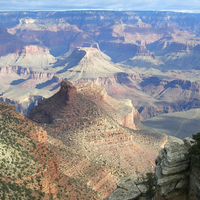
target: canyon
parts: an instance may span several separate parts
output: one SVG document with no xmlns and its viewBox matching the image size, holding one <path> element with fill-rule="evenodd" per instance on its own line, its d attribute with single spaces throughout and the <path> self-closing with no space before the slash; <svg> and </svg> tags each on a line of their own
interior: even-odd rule
<svg viewBox="0 0 200 200">
<path fill-rule="evenodd" d="M 116 189 L 116 184 L 121 178 L 130 174 L 135 177 L 153 170 L 155 165 L 154 161 L 161 147 L 167 142 L 167 135 L 138 131 L 136 123 L 139 123 L 138 113 L 132 105 L 130 100 L 123 101 L 114 99 L 107 94 L 104 88 L 93 84 L 92 82 L 79 84 L 74 86 L 71 82 L 62 80 L 59 91 L 49 98 L 40 101 L 37 106 L 31 110 L 27 118 L 15 110 L 15 107 L 10 104 L 1 102 L 0 106 L 1 144 L 1 159 L 3 159 L 1 166 L 0 185 L 1 189 L 0 196 L 3 198 L 9 198 L 18 195 L 27 199 L 44 199 L 48 198 L 59 199 L 102 199 L 111 194 L 114 189 Z"/>
<path fill-rule="evenodd" d="M 163 165 L 169 161 L 160 161 L 168 154 L 170 139 L 175 139 L 166 135 L 176 136 L 182 139 L 192 133 L 181 132 L 182 123 L 175 133 L 169 134 L 161 129 L 168 129 L 169 125 L 160 120 L 160 129 L 151 129 L 146 120 L 157 119 L 162 114 L 181 112 L 188 116 L 177 120 L 192 121 L 188 128 L 196 130 L 199 126 L 199 121 L 194 118 L 198 113 L 200 106 L 200 74 L 199 69 L 200 55 L 200 15 L 191 13 L 161 12 L 147 12 L 84 11 L 68 11 L 64 12 L 0 12 L 0 79 L 1 139 L 1 154 L 5 160 L 6 165 L 2 165 L 3 171 L 10 169 L 9 173 L 1 173 L 0 187 L 5 189 L 5 185 L 10 185 L 8 189 L 12 197 L 16 192 L 13 188 L 17 187 L 30 189 L 17 194 L 25 198 L 82 199 L 112 199 L 112 191 L 130 191 L 133 195 L 135 190 L 137 195 L 143 195 L 146 190 L 141 180 L 132 181 L 148 172 L 154 172 L 155 165 Z M 10 160 L 10 151 L 13 160 L 21 162 L 23 170 L 19 173 L 18 164 Z M 168 195 L 163 192 L 162 184 L 158 183 L 161 192 L 158 198 Z M 165 179 L 163 170 L 157 177 Z M 181 179 L 182 182 L 174 186 L 175 189 L 185 181 Z M 191 116 L 188 111 L 193 111 L 197 113 Z M 154 162 L 159 153 L 156 164 Z M 28 167 L 27 160 L 31 163 Z M 2 192 L 5 198 L 7 194 Z"/>
<path fill-rule="evenodd" d="M 200 47 L 199 32 L 200 20 L 198 14 L 179 13 L 171 12 L 130 12 L 94 11 L 70 11 L 66 12 L 36 12 L 0 13 L 0 37 L 1 35 L 0 45 L 1 49 L 0 58 L 1 101 L 10 102 L 16 106 L 17 110 L 27 115 L 31 108 L 37 105 L 38 101 L 51 96 L 57 92 L 62 79 L 71 81 L 75 84 L 89 81 L 104 87 L 109 95 L 115 98 L 122 99 L 131 99 L 133 105 L 139 112 L 141 120 L 145 120 L 157 116 L 161 114 L 189 110 L 187 109 L 199 108 L 199 45 Z"/>
</svg>

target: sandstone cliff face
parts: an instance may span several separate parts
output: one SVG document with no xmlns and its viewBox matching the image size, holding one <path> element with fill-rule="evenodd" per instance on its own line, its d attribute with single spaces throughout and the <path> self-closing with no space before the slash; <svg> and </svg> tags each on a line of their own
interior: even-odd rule
<svg viewBox="0 0 200 200">
<path fill-rule="evenodd" d="M 37 71 L 37 69 L 32 67 L 28 68 L 27 67 L 15 66 L 10 66 L 8 67 L 0 67 L 0 75 L 9 74 L 13 73 L 13 72 L 22 77 L 27 78 L 38 80 L 52 79 L 51 78 L 56 74 L 52 73 L 51 73 L 43 71 Z"/>
</svg>

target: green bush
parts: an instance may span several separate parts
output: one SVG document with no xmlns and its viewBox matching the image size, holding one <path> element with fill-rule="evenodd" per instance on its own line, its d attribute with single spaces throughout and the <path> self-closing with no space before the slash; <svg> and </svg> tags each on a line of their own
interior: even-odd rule
<svg viewBox="0 0 200 200">
<path fill-rule="evenodd" d="M 200 167 L 200 132 L 199 132 L 195 135 L 193 135 L 193 139 L 197 142 L 188 150 L 189 152 L 187 156 L 186 154 L 186 158 L 192 158 L 192 164 L 195 166 Z"/>
<path fill-rule="evenodd" d="M 145 180 L 147 189 L 146 196 L 148 200 L 149 198 L 149 200 L 153 198 L 156 194 L 156 190 L 154 184 L 154 174 L 152 173 L 146 173 L 146 175 Z"/>
</svg>

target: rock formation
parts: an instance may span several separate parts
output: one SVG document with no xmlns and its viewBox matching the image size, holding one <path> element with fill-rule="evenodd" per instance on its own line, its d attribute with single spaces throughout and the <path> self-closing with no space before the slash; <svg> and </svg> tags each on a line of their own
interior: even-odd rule
<svg viewBox="0 0 200 200">
<path fill-rule="evenodd" d="M 165 12 L 111 12 L 97 11 L 93 12 L 85 11 L 78 12 L 74 11 L 68 12 L 38 12 L 2 13 L 0 16 L 0 60 L 0 77 L 2 84 L 0 88 L 1 100 L 14 103 L 18 110 L 26 114 L 29 112 L 30 108 L 37 104 L 38 98 L 35 96 L 40 96 L 40 99 L 52 96 L 59 88 L 59 83 L 63 78 L 74 82 L 93 81 L 104 87 L 109 95 L 115 98 L 127 99 L 131 99 L 133 106 L 139 111 L 141 120 L 144 120 L 165 113 L 180 111 L 200 107 L 199 98 L 199 60 L 200 44 L 198 36 L 200 23 L 198 17 L 192 14 L 184 14 Z M 188 81 L 192 82 L 193 87 L 181 87 Z M 154 77 L 160 79 L 159 85 L 154 85 Z M 59 81 L 52 81 L 52 76 L 56 76 Z M 29 90 L 24 90 L 25 83 Z M 152 81 L 151 84 L 146 85 L 148 81 Z M 20 99 L 24 100 L 22 105 Z M 121 75 L 124 73 L 128 76 Z"/>
<path fill-rule="evenodd" d="M 159 155 L 156 160 L 155 176 L 156 180 L 156 186 L 158 191 L 157 195 L 155 199 L 159 199 L 161 195 L 165 200 L 175 199 L 173 200 L 186 199 L 195 200 L 199 199 L 200 180 L 197 174 L 199 173 L 199 169 L 195 167 L 191 164 L 191 160 L 187 159 L 185 156 L 188 152 L 188 148 L 194 144 L 194 140 L 190 138 L 185 138 L 183 142 L 179 141 L 171 142 L 167 142 L 164 147 L 159 153 Z"/>
<path fill-rule="evenodd" d="M 167 142 L 164 147 L 159 153 L 159 155 L 157 159 L 156 160 L 156 167 L 155 172 L 156 184 L 158 188 L 159 194 L 165 198 L 165 199 L 169 199 L 176 198 L 172 196 L 178 196 L 180 199 L 180 195 L 184 195 L 182 197 L 183 200 L 186 195 L 189 183 L 189 162 L 190 161 L 185 158 L 185 154 L 188 152 L 186 148 L 183 143 L 173 142 Z"/>
<path fill-rule="evenodd" d="M 165 144 L 164 148 L 160 150 L 159 155 L 156 159 L 155 178 L 153 190 L 154 190 L 156 195 L 153 199 L 158 200 L 181 200 L 179 199 L 188 200 L 198 200 L 200 196 L 199 197 L 200 185 L 200 179 L 199 175 L 200 169 L 192 165 L 192 161 L 184 156 L 188 153 L 188 148 L 195 144 L 195 140 L 188 137 L 183 140 L 178 139 L 170 140 Z M 148 192 L 149 184 L 144 177 L 145 176 L 136 178 L 129 176 L 128 178 L 122 179 L 117 183 L 117 188 L 104 200 L 130 200 L 128 199 L 137 200 L 142 200 L 148 198 Z"/>
<path fill-rule="evenodd" d="M 77 94 L 77 90 L 73 85 L 71 82 L 67 81 L 64 81 L 64 79 L 61 83 L 61 87 L 59 92 L 61 96 L 62 96 L 66 97 L 66 101 L 73 97 L 73 96 Z"/>
<path fill-rule="evenodd" d="M 145 199 L 145 194 L 147 191 L 147 186 L 146 186 L 144 181 L 142 180 L 135 180 L 135 178 L 131 177 L 127 177 L 127 178 L 120 180 L 117 184 L 117 189 L 110 195 L 104 200 L 139 200 Z"/>
<path fill-rule="evenodd" d="M 82 179 L 83 183 L 99 193 L 104 197 L 108 196 L 116 187 L 116 183 L 120 177 L 131 174 L 137 177 L 138 174 L 144 173 L 153 169 L 155 156 L 158 152 L 160 142 L 163 138 L 163 136 L 148 134 L 140 134 L 140 131 L 135 131 L 131 128 L 135 128 L 133 120 L 134 113 L 134 109 L 130 103 L 126 101 L 118 101 L 108 96 L 104 89 L 91 83 L 80 84 L 73 86 L 67 81 L 62 81 L 60 91 L 48 99 L 42 100 L 35 108 L 30 111 L 29 116 L 31 119 L 39 123 L 47 131 L 49 135 L 54 137 L 54 140 L 50 139 L 49 141 L 56 150 L 57 143 L 55 140 L 62 140 L 62 147 L 63 151 L 58 152 L 61 171 L 66 175 L 76 179 Z M 121 126 L 126 124 L 129 128 Z M 70 160 L 73 154 L 74 159 Z M 118 122 L 124 122 L 120 125 Z M 118 121 L 123 118 L 125 120 Z M 73 164 L 73 168 L 69 167 Z"/>
<path fill-rule="evenodd" d="M 136 126 L 139 122 L 139 114 L 137 110 L 132 106 L 131 100 L 126 99 L 124 100 L 117 100 L 109 96 L 103 87 L 100 87 L 90 82 L 89 83 L 79 84 L 76 85 L 76 88 L 82 93 L 89 99 L 99 106 L 104 110 L 115 120 L 120 124 L 126 127 L 133 128 L 131 129 L 136 129 Z M 136 120 L 137 124 L 134 123 Z"/>
</svg>

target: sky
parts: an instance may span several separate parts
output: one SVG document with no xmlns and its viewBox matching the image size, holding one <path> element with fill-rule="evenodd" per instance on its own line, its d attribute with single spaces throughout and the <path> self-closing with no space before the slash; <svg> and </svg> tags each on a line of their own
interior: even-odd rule
<svg viewBox="0 0 200 200">
<path fill-rule="evenodd" d="M 172 11 L 185 12 L 200 13 L 200 0 L 125 0 L 127 1 L 119 0 L 0 0 L 0 11 L 53 11 L 76 10 L 120 10 L 118 11 L 128 10 L 161 11 Z"/>
</svg>

